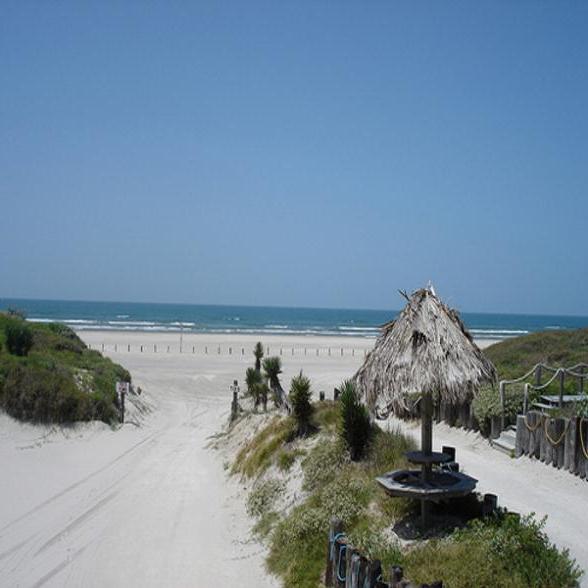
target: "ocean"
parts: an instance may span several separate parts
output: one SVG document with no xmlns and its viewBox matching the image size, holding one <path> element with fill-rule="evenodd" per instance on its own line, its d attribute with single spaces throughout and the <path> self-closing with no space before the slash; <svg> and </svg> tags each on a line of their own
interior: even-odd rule
<svg viewBox="0 0 588 588">
<path fill-rule="evenodd" d="M 15 308 L 24 312 L 29 320 L 42 322 L 58 321 L 66 324 L 77 330 L 104 330 L 211 333 L 228 334 L 235 333 L 285 335 L 307 335 L 376 337 L 380 326 L 394 318 L 398 312 L 394 310 L 333 309 L 175 304 L 10 299 L 0 298 L 0 309 Z M 533 332 L 588 327 L 588 317 L 473 313 L 461 313 L 461 317 L 474 337 L 478 339 L 505 339 Z"/>
</svg>

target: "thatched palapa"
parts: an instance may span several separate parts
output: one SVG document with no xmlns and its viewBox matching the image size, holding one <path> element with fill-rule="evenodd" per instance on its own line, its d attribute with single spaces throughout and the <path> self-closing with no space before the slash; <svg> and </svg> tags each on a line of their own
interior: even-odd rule
<svg viewBox="0 0 588 588">
<path fill-rule="evenodd" d="M 406 306 L 397 319 L 384 326 L 374 348 L 353 378 L 364 401 L 372 413 L 385 416 L 391 412 L 401 412 L 409 410 L 414 402 L 423 395 L 439 396 L 447 402 L 456 404 L 470 401 L 473 393 L 481 384 L 496 381 L 495 368 L 473 341 L 457 313 L 440 301 L 431 287 L 415 291 L 410 297 Z"/>
</svg>

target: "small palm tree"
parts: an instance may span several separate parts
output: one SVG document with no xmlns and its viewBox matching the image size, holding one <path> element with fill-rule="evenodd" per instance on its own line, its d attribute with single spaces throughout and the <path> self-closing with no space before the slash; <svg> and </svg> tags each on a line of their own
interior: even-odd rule
<svg viewBox="0 0 588 588">
<path fill-rule="evenodd" d="M 260 373 L 253 368 L 247 368 L 246 373 L 245 380 L 247 388 L 247 392 L 255 401 L 256 409 L 259 403 L 259 398 L 256 398 L 254 394 L 254 385 L 262 383 L 262 378 Z"/>
<path fill-rule="evenodd" d="M 255 363 L 255 369 L 259 374 L 261 371 L 261 361 L 264 355 L 264 351 L 263 346 L 261 342 L 257 342 L 254 349 Z"/>
<path fill-rule="evenodd" d="M 288 409 L 288 404 L 285 392 L 282 387 L 278 376 L 282 373 L 281 365 L 281 361 L 279 357 L 275 356 L 276 357 L 270 357 L 263 360 L 263 369 L 269 384 L 269 387 L 273 393 L 276 406 L 282 406 Z"/>
<path fill-rule="evenodd" d="M 266 383 L 260 380 L 260 381 L 254 384 L 252 388 L 252 394 L 255 401 L 255 405 L 256 407 L 261 403 L 263 407 L 264 411 L 267 411 L 267 404 L 269 392 L 269 389 Z"/>
<path fill-rule="evenodd" d="M 300 374 L 292 379 L 290 388 L 289 397 L 292 408 L 292 414 L 297 424 L 297 432 L 298 436 L 305 436 L 310 432 L 311 426 L 311 418 L 313 411 L 313 407 L 310 401 L 311 395 L 310 381 L 308 377 L 304 376 L 301 370 Z"/>
<path fill-rule="evenodd" d="M 340 433 L 349 450 L 352 461 L 357 461 L 361 459 L 365 453 L 370 440 L 372 431 L 371 424 L 368 412 L 365 406 L 360 401 L 354 383 L 350 381 L 344 381 L 341 387 L 340 405 L 341 415 L 341 426 Z"/>
</svg>

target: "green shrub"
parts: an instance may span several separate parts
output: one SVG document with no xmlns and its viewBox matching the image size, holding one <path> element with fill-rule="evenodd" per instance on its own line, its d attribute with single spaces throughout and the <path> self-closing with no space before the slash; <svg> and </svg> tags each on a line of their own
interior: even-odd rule
<svg viewBox="0 0 588 588">
<path fill-rule="evenodd" d="M 258 518 L 271 512 L 274 505 L 278 498 L 284 493 L 285 489 L 284 483 L 276 479 L 270 479 L 259 482 L 249 494 L 246 505 L 247 511 L 249 515 Z"/>
<path fill-rule="evenodd" d="M 261 361 L 264 355 L 264 351 L 263 346 L 261 342 L 257 342 L 254 349 L 255 365 L 255 369 L 259 374 L 261 371 Z"/>
<path fill-rule="evenodd" d="M 310 432 L 311 424 L 311 418 L 313 411 L 313 407 L 310 401 L 311 396 L 310 381 L 301 371 L 300 374 L 292 379 L 289 396 L 290 402 L 292 409 L 292 415 L 296 422 L 297 426 L 297 434 L 300 436 L 305 436 Z"/>
<path fill-rule="evenodd" d="M 18 365 L 9 371 L 3 387 L 3 406 L 7 413 L 14 417 L 22 420 L 45 423 L 54 422 L 71 422 L 83 419 L 88 414 L 90 406 L 90 399 L 76 388 L 72 378 L 65 371 L 55 371 L 23 365 Z"/>
<path fill-rule="evenodd" d="M 485 386 L 477 393 L 472 402 L 472 407 L 474 415 L 477 420 L 482 433 L 488 434 L 491 426 L 491 418 L 502 416 L 502 408 L 499 391 L 491 386 Z M 516 419 L 516 415 L 522 413 L 524 393 L 523 387 L 519 385 L 505 386 L 504 401 L 504 412 L 506 420 L 511 422 Z M 536 395 L 530 395 L 529 402 L 533 401 Z"/>
<path fill-rule="evenodd" d="M 345 462 L 344 446 L 337 440 L 327 440 L 316 445 L 302 462 L 302 468 L 304 473 L 303 488 L 306 490 L 311 491 L 321 487 L 327 483 L 333 480 Z"/>
<path fill-rule="evenodd" d="M 291 450 L 283 449 L 278 453 L 277 460 L 277 465 L 280 471 L 286 472 L 290 470 L 292 466 L 295 462 L 297 457 L 304 455 L 305 451 L 298 449 Z"/>
<path fill-rule="evenodd" d="M 24 320 L 17 318 L 12 318 L 6 321 L 4 328 L 6 346 L 9 353 L 19 356 L 27 356 L 33 344 L 33 334 L 31 329 Z"/>
<path fill-rule="evenodd" d="M 349 450 L 352 461 L 359 461 L 364 455 L 370 440 L 371 430 L 371 425 L 369 415 L 367 409 L 360 401 L 353 382 L 349 381 L 344 381 L 341 387 L 340 405 L 341 407 L 341 435 Z"/>
<path fill-rule="evenodd" d="M 257 390 L 256 385 L 262 383 L 262 378 L 260 372 L 251 367 L 246 370 L 245 382 L 247 387 L 247 394 L 253 398 L 256 409 L 260 401 L 259 394 L 256 394 Z"/>
</svg>

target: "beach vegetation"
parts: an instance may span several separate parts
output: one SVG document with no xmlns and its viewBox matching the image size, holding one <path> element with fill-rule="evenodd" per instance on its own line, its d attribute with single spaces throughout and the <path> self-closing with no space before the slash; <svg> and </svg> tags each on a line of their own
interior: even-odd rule
<svg viewBox="0 0 588 588">
<path fill-rule="evenodd" d="M 0 312 L 0 344 L 7 348 L 10 330 L 7 326 L 18 320 L 31 334 L 30 346 L 26 354 L 0 353 L 0 407 L 14 418 L 39 423 L 67 423 L 77 421 L 100 420 L 109 423 L 117 420 L 118 410 L 115 386 L 117 381 L 132 381 L 129 372 L 97 352 L 88 348 L 73 330 L 64 325 L 53 323 L 27 323 L 20 318 Z"/>
<path fill-rule="evenodd" d="M 313 412 L 313 406 L 310 401 L 312 394 L 310 380 L 301 372 L 293 378 L 292 377 L 289 395 L 290 402 L 292 410 L 292 415 L 296 423 L 298 436 L 307 436 L 311 431 L 311 420 Z"/>
<path fill-rule="evenodd" d="M 365 454 L 371 435 L 371 426 L 369 414 L 365 405 L 361 403 L 354 383 L 348 380 L 343 382 L 341 386 L 340 407 L 341 414 L 340 429 L 341 436 L 349 450 L 352 461 L 360 460 Z"/>
<path fill-rule="evenodd" d="M 389 470 L 407 467 L 405 452 L 415 448 L 415 442 L 396 429 L 384 430 L 373 423 L 370 432 L 370 442 L 365 446 L 361 459 L 352 461 L 347 443 L 340 433 L 341 407 L 339 402 L 316 402 L 313 423 L 318 428 L 314 437 L 296 438 L 296 421 L 291 417 L 275 417 L 253 437 L 239 453 L 233 465 L 233 471 L 257 478 L 248 507 L 256 515 L 255 533 L 267 542 L 269 550 L 267 564 L 269 571 L 280 577 L 285 587 L 316 588 L 324 571 L 329 522 L 334 515 L 343 520 L 348 538 L 366 557 L 381 559 L 385 571 L 393 565 L 403 565 L 407 577 L 417 584 L 439 579 L 452 588 L 503 586 L 524 587 L 575 586 L 580 572 L 568 553 L 557 549 L 548 540 L 543 529 L 544 522 L 538 522 L 532 517 L 520 517 L 504 514 L 458 526 L 435 539 L 420 539 L 403 546 L 392 530 L 396 522 L 418 518 L 418 503 L 407 499 L 391 498 L 376 484 L 375 476 Z M 286 508 L 278 499 L 291 482 L 300 475 L 300 469 L 290 469 L 299 461 L 303 476 L 302 489 L 296 504 Z M 288 467 L 280 467 L 282 460 L 288 463 Z M 267 471 L 272 463 L 278 468 Z"/>
<path fill-rule="evenodd" d="M 254 401 L 255 407 L 256 409 L 259 404 L 260 399 L 256 389 L 255 386 L 262 383 L 262 378 L 260 372 L 251 367 L 246 369 L 245 381 L 247 389 L 247 393 Z"/>
<path fill-rule="evenodd" d="M 16 315 L 12 315 L 4 320 L 4 334 L 6 346 L 9 353 L 19 356 L 26 356 L 29 352 L 33 344 L 33 334 L 32 330 L 27 323 L 23 319 Z"/>
<path fill-rule="evenodd" d="M 282 372 L 281 358 L 277 356 L 273 356 L 264 359 L 262 364 L 265 376 L 268 382 L 270 390 L 272 391 L 274 402 L 276 406 L 280 406 L 281 400 L 285 397 L 285 393 L 282 387 L 279 377 Z"/>
<path fill-rule="evenodd" d="M 255 369 L 259 374 L 261 371 L 261 360 L 263 359 L 264 353 L 264 349 L 262 343 L 258 341 L 255 346 L 253 351 L 255 359 Z"/>
<path fill-rule="evenodd" d="M 246 504 L 247 511 L 249 515 L 258 518 L 269 512 L 272 512 L 273 507 L 280 496 L 284 493 L 285 489 L 284 482 L 274 478 L 269 478 L 264 480 L 260 480 L 254 487 L 248 496 Z"/>
</svg>

